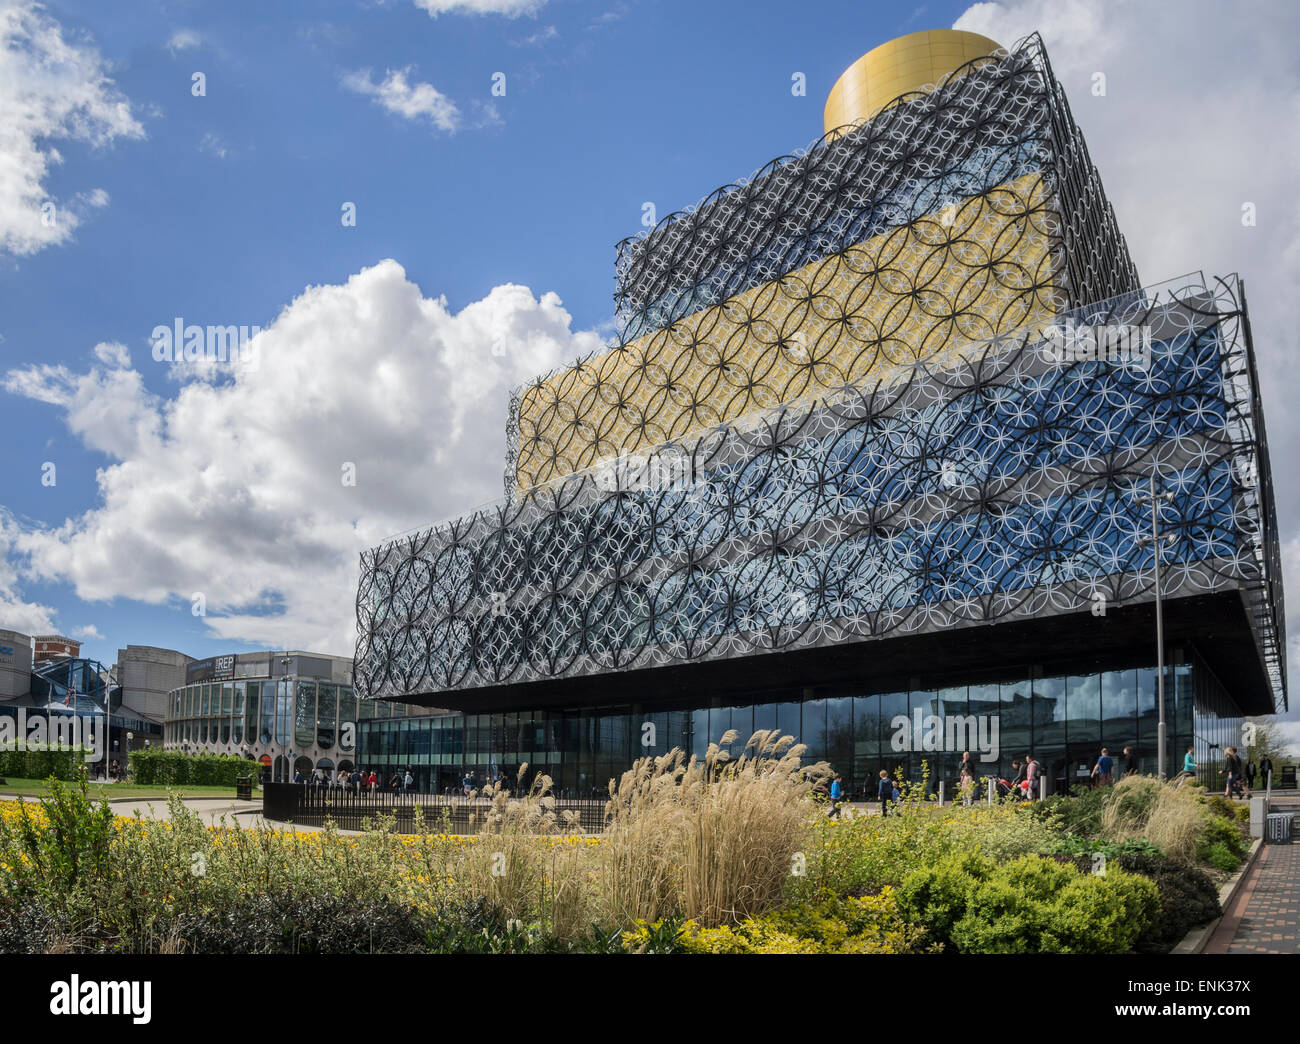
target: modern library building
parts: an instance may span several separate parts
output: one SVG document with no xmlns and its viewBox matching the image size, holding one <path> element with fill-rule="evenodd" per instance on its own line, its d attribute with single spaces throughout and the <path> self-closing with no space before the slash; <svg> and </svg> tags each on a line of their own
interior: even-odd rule
<svg viewBox="0 0 1300 1044">
<path fill-rule="evenodd" d="M 362 555 L 354 686 L 357 700 L 411 705 L 412 711 L 358 721 L 357 756 L 368 765 L 410 769 L 425 788 L 453 786 L 468 769 L 485 778 L 529 764 L 574 797 L 600 792 L 636 758 L 679 748 L 696 755 L 734 729 L 738 748 L 759 728 L 789 732 L 861 794 L 880 769 L 951 781 L 965 749 L 993 776 L 1032 751 L 1057 789 L 1089 770 L 1101 749 L 1135 748 L 1143 772 L 1155 772 L 1162 689 L 1170 774 L 1192 746 L 1203 777 L 1212 778 L 1243 717 L 1286 709 L 1282 578 L 1267 445 L 1244 288 L 1239 278 L 1190 275 L 1144 287 L 1038 36 L 1008 49 L 975 34 L 944 30 L 908 35 L 870 51 L 844 73 L 826 101 L 824 137 L 617 246 L 615 299 L 622 332 L 609 348 L 527 383 L 510 403 L 505 497 L 497 504 L 385 543 Z"/>
</svg>

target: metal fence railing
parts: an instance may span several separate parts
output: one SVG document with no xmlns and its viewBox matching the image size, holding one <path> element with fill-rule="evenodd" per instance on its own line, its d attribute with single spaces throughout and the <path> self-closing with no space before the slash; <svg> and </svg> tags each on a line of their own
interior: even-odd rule
<svg viewBox="0 0 1300 1044">
<path fill-rule="evenodd" d="M 341 829 L 360 830 L 381 815 L 394 815 L 398 833 L 414 832 L 415 808 L 421 808 L 427 831 L 472 834 L 481 830 L 491 805 L 490 798 L 426 793 L 404 790 L 372 790 L 305 783 L 267 783 L 263 789 L 263 817 L 268 820 L 316 826 L 332 821 Z M 564 812 L 571 811 L 578 815 L 573 828 L 582 833 L 598 833 L 603 831 L 607 801 L 598 799 L 556 800 L 555 809 L 562 825 L 565 821 Z"/>
</svg>

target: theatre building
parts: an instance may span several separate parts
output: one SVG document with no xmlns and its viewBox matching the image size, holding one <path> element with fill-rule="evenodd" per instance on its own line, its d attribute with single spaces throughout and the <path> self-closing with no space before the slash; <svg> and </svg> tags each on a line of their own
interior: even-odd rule
<svg viewBox="0 0 1300 1044">
<path fill-rule="evenodd" d="M 1155 773 L 1160 695 L 1155 608 L 1162 605 L 1167 771 L 1176 772 L 1189 745 L 1210 779 L 1245 716 L 1286 709 L 1282 579 L 1268 453 L 1244 284 L 1235 276 L 1192 275 L 1153 285 L 1140 280 L 1083 139 L 1037 35 L 1006 49 L 973 33 L 917 32 L 874 49 L 845 71 L 826 102 L 824 137 L 617 246 L 617 343 L 519 388 L 510 407 L 505 497 L 496 504 L 385 543 L 362 555 L 354 683 L 359 706 L 385 700 L 448 713 L 359 718 L 357 747 L 365 763 L 411 770 L 425 787 L 532 765 L 572 796 L 600 791 L 636 757 L 680 747 L 698 755 L 727 731 L 784 730 L 863 792 L 881 768 L 952 781 L 965 748 L 993 775 L 1032 750 L 1057 789 L 1093 765 L 1101 746 L 1136 748 L 1143 771 Z"/>
<path fill-rule="evenodd" d="M 355 733 L 358 711 L 351 682 L 352 661 L 348 658 L 298 651 L 231 654 L 192 661 L 186 666 L 185 682 L 168 693 L 164 747 L 188 752 L 240 755 L 270 769 L 274 781 L 292 780 L 295 770 L 309 777 L 315 767 L 330 772 L 355 767 Z M 393 713 L 385 704 L 369 703 L 361 709 L 366 716 L 375 712 Z"/>
</svg>

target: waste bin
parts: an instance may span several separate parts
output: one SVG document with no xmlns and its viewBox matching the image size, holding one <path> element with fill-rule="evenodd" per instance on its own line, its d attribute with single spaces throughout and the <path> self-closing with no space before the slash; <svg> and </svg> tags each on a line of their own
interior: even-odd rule
<svg viewBox="0 0 1300 1044">
<path fill-rule="evenodd" d="M 1266 841 L 1270 844 L 1291 844 L 1293 829 L 1293 813 L 1269 813 L 1266 818 Z"/>
<path fill-rule="evenodd" d="M 253 776 L 242 776 L 237 778 L 236 782 L 237 792 L 237 799 L 247 801 L 252 799 Z"/>
</svg>

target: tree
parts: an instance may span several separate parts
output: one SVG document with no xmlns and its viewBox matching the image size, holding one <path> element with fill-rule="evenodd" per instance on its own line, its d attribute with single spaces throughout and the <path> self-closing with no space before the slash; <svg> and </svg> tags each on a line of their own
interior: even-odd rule
<svg viewBox="0 0 1300 1044">
<path fill-rule="evenodd" d="M 1282 760 L 1291 758 L 1290 745 L 1274 717 L 1246 718 L 1243 729 L 1243 743 L 1246 748 L 1246 761 L 1253 761 L 1258 767 L 1263 757 L 1268 756 L 1273 763 L 1276 784 L 1280 775 Z"/>
</svg>

